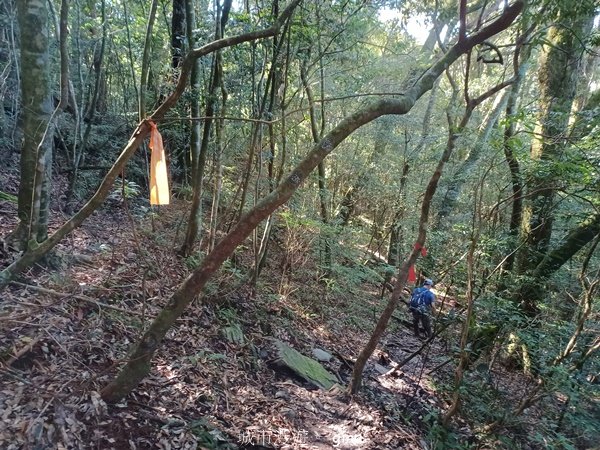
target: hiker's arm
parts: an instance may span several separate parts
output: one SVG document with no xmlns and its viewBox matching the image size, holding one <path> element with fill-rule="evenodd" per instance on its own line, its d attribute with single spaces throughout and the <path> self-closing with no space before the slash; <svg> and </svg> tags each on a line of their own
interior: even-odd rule
<svg viewBox="0 0 600 450">
<path fill-rule="evenodd" d="M 436 304 L 437 304 L 435 295 L 434 294 L 431 305 L 431 310 L 432 314 L 437 314 L 438 310 L 436 306 Z"/>
</svg>

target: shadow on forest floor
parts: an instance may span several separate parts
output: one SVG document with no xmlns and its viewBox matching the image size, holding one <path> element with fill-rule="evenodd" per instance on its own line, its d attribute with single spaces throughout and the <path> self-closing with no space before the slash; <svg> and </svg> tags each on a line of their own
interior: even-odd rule
<svg viewBox="0 0 600 450">
<path fill-rule="evenodd" d="M 353 360 L 363 346 L 387 299 L 380 299 L 380 286 L 365 284 L 351 294 L 329 291 L 314 279 L 315 270 L 304 259 L 294 270 L 282 275 L 276 255 L 261 276 L 256 294 L 246 286 L 239 287 L 240 267 L 248 266 L 245 253 L 236 254 L 236 267 L 229 266 L 208 286 L 205 302 L 194 302 L 176 323 L 154 359 L 152 372 L 124 402 L 106 406 L 97 393 L 115 374 L 130 347 L 164 303 L 195 262 L 193 258 L 184 262 L 176 257 L 174 249 L 183 205 L 177 203 L 161 210 L 151 233 L 149 219 L 141 219 L 134 231 L 123 208 L 105 207 L 60 245 L 63 269 L 50 271 L 37 266 L 3 293 L 0 311 L 1 409 L 0 447 L 7 449 L 28 448 L 170 449 L 180 448 L 399 449 L 422 448 L 428 439 L 423 434 L 435 412 L 447 407 L 436 391 L 435 384 L 452 379 L 447 346 L 439 339 L 392 376 L 384 374 L 422 345 L 402 323 L 410 318 L 403 304 L 366 369 L 361 394 L 350 401 L 340 386 L 325 392 L 272 366 L 272 339 L 279 339 L 308 357 L 316 347 L 333 355 L 324 366 L 347 385 Z M 458 420 L 456 428 L 468 441 L 471 437 L 467 426 Z M 2 222 L 0 234 L 4 234 L 15 224 Z M 44 290 L 26 288 L 24 284 L 43 286 Z"/>
</svg>

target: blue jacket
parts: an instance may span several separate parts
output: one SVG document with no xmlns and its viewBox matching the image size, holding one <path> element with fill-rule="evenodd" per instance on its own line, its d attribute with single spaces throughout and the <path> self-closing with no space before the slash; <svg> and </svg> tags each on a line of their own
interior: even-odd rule
<svg viewBox="0 0 600 450">
<path fill-rule="evenodd" d="M 412 305 L 412 301 L 416 296 L 422 295 L 424 304 L 427 310 L 431 310 L 431 306 L 435 301 L 435 295 L 428 289 L 424 287 L 419 287 L 414 289 L 411 297 L 411 309 L 416 309 Z"/>
</svg>

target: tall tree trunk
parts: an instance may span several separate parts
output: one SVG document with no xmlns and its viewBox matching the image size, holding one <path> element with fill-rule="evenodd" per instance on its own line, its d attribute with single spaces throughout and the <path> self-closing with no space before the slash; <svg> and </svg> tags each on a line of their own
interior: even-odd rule
<svg viewBox="0 0 600 450">
<path fill-rule="evenodd" d="M 186 49 L 186 40 L 190 49 L 193 45 L 193 41 L 191 38 L 192 32 L 186 32 L 186 0 L 172 0 L 172 6 L 171 29 L 171 65 L 174 70 L 178 69 L 184 57 Z"/>
<path fill-rule="evenodd" d="M 222 156 L 224 151 L 224 140 L 223 136 L 224 118 L 218 119 L 215 128 L 215 137 L 216 135 L 214 162 L 213 165 L 215 174 L 214 179 L 213 196 L 211 210 L 209 233 L 209 242 L 207 248 L 208 252 L 212 251 L 216 243 L 216 238 L 218 223 L 223 176 Z M 227 90 L 223 81 L 221 56 L 219 57 L 217 67 L 221 73 L 219 77 L 220 81 L 221 97 L 221 103 L 220 112 L 221 116 L 225 116 L 228 94 Z"/>
<path fill-rule="evenodd" d="M 66 195 L 66 209 L 67 213 L 72 213 L 73 199 L 78 178 L 79 172 L 79 167 L 85 156 L 95 118 L 98 111 L 98 104 L 103 83 L 105 82 L 104 69 L 104 58 L 108 31 L 107 29 L 108 25 L 106 13 L 106 1 L 102 0 L 101 5 L 102 34 L 100 43 L 100 47 L 94 50 L 94 63 L 93 63 L 95 79 L 94 85 L 92 89 L 92 96 L 90 102 L 87 106 L 87 111 L 85 115 L 86 126 L 82 138 L 79 149 L 74 145 L 72 165 L 72 170 L 69 175 L 69 182 Z M 75 132 L 78 133 L 77 126 Z"/>
<path fill-rule="evenodd" d="M 531 158 L 536 163 L 529 188 L 529 198 L 524 207 L 521 226 L 522 240 L 526 242 L 518 256 L 518 269 L 520 274 L 525 274 L 531 270 L 541 261 L 548 249 L 552 232 L 555 213 L 554 199 L 558 181 L 553 166 L 562 160 L 565 146 L 569 119 L 577 87 L 577 78 L 583 61 L 585 36 L 589 33 L 594 19 L 594 9 L 578 6 L 582 10 L 576 17 L 574 14 L 551 27 L 547 35 L 547 42 L 540 56 L 539 82 L 540 86 L 539 116 L 531 149 Z"/>
<path fill-rule="evenodd" d="M 307 98 L 309 105 L 310 128 L 314 144 L 319 142 L 323 135 L 324 131 L 324 113 L 321 109 L 321 127 L 319 127 L 313 93 L 308 78 L 306 63 L 301 66 L 300 76 Z M 318 191 L 321 220 L 326 226 L 329 222 L 329 214 L 327 206 L 328 200 L 328 196 L 326 182 L 326 176 L 324 162 L 320 162 L 317 167 L 318 185 Z M 331 243 L 326 230 L 323 242 L 324 262 L 325 276 L 328 277 L 331 271 L 332 258 L 331 253 Z M 323 83 L 323 77 L 321 74 L 321 86 Z"/>
<path fill-rule="evenodd" d="M 272 44 L 272 52 L 273 56 L 272 65 L 272 75 L 270 78 L 269 103 L 266 112 L 269 117 L 274 117 L 276 104 L 279 103 L 282 118 L 285 114 L 285 101 L 287 86 L 287 67 L 290 59 L 289 30 L 289 26 L 286 25 L 280 37 L 275 35 Z M 251 286 L 256 286 L 257 280 L 266 264 L 272 231 L 276 222 L 276 216 L 272 214 L 268 217 L 260 242 L 256 237 L 254 246 L 255 252 L 254 257 L 254 265 L 250 281 Z M 268 170 L 268 179 L 269 193 L 273 191 L 279 183 L 282 174 L 276 174 L 275 166 L 276 150 L 276 139 L 275 126 L 272 122 L 267 125 L 268 131 L 270 153 L 267 164 Z M 283 45 L 284 39 L 287 43 L 285 59 L 284 63 L 279 62 L 280 47 L 279 43 L 280 39 Z M 279 1 L 273 3 L 273 14 L 277 16 L 279 9 Z M 260 183 L 257 182 L 255 199 L 260 197 L 259 189 Z M 284 75 L 283 71 L 284 67 L 286 71 Z M 285 163 L 282 159 L 281 164 Z M 285 133 L 284 129 L 281 134 Z"/>
<path fill-rule="evenodd" d="M 18 216 L 20 221 L 17 228 L 12 234 L 11 239 L 24 249 L 46 239 L 48 222 L 49 186 L 51 175 L 52 147 L 52 131 L 51 126 L 52 104 L 49 70 L 49 13 L 47 3 L 42 0 L 24 0 L 17 2 L 18 21 L 20 29 L 21 79 L 23 134 L 23 141 L 21 149 L 21 174 L 18 199 Z"/>
<path fill-rule="evenodd" d="M 204 125 L 201 143 L 196 153 L 198 138 L 197 134 L 199 125 L 197 120 L 193 120 L 191 141 L 192 155 L 198 154 L 193 163 L 193 194 L 191 208 L 184 242 L 180 250 L 181 255 L 188 256 L 192 253 L 194 244 L 202 224 L 202 199 L 204 174 L 214 113 L 217 100 L 216 96 L 220 81 L 221 72 L 218 68 L 218 52 L 215 53 L 213 61 L 211 77 L 207 94 Z M 224 29 L 228 19 L 231 6 L 231 0 L 225 0 L 222 11 L 219 4 L 217 7 L 217 17 L 215 29 L 215 41 L 223 36 Z M 198 98 L 192 100 L 192 111 L 195 111 L 194 102 L 198 107 Z M 190 9 L 188 13 L 192 13 Z"/>
<path fill-rule="evenodd" d="M 156 17 L 156 12 L 158 0 L 152 0 L 152 2 L 148 18 L 145 40 L 141 64 L 140 89 L 139 87 L 138 112 L 140 122 L 146 118 L 146 97 L 149 74 L 152 31 Z"/>
<path fill-rule="evenodd" d="M 172 5 L 171 28 L 171 64 L 173 71 L 173 79 L 176 80 L 179 69 L 186 52 L 194 46 L 193 31 L 195 24 L 195 12 L 193 2 L 186 0 L 173 0 Z M 191 180 L 191 158 L 190 151 L 184 147 L 177 152 L 177 158 L 181 173 L 175 180 L 185 185 L 189 185 Z M 197 76 L 198 69 L 194 67 L 190 76 L 190 113 L 192 117 L 197 117 L 199 110 L 199 95 L 195 88 L 198 83 L 198 74 Z M 199 124 L 192 120 L 191 127 L 199 127 Z M 194 15 L 189 21 L 188 18 L 190 14 Z M 186 10 L 191 10 L 191 13 L 186 14 Z M 195 134 L 191 130 L 190 135 Z M 191 136 L 191 142 L 195 141 Z M 199 135 L 198 131 L 195 135 Z"/>
<path fill-rule="evenodd" d="M 516 132 L 517 102 L 524 77 L 527 71 L 530 54 L 530 50 L 528 46 L 521 50 L 521 46 L 518 43 L 514 63 L 520 65 L 515 73 L 515 81 L 511 87 L 506 106 L 505 117 L 507 123 L 504 130 L 503 139 L 503 149 L 510 175 L 512 191 L 512 200 L 509 227 L 509 235 L 511 239 L 510 248 L 510 252 L 504 264 L 504 269 L 508 271 L 512 271 L 514 265 L 516 253 L 513 249 L 515 248 L 522 219 L 523 197 L 523 184 L 519 161 L 515 154 L 514 148 L 515 144 L 514 139 Z M 518 60 L 519 56 L 518 53 L 521 53 L 521 61 Z"/>
<path fill-rule="evenodd" d="M 238 221 L 242 216 L 246 203 L 248 188 L 252 172 L 252 168 L 257 148 L 260 144 L 262 137 L 263 124 L 259 122 L 254 122 L 252 128 L 247 161 L 241 185 L 241 199 L 237 214 Z M 262 74 L 258 83 L 255 81 L 255 69 L 252 70 L 252 104 L 255 109 L 254 113 L 257 119 L 261 119 L 267 106 L 267 101 L 271 92 L 272 87 L 272 80 L 275 75 L 275 70 L 269 70 L 264 91 L 261 97 L 261 91 L 262 81 L 267 68 L 265 64 L 262 70 Z M 283 46 L 284 41 L 280 40 L 278 44 L 274 48 L 272 57 L 272 61 L 277 61 Z M 255 59 L 256 49 L 254 45 L 252 51 L 253 69 L 255 65 Z"/>
<path fill-rule="evenodd" d="M 16 1 L 5 1 L 0 6 L 0 19 L 5 26 L 3 28 L 3 43 L 8 51 L 0 52 L 0 62 L 4 75 L 0 96 L 0 138 L 3 143 L 0 153 L 0 158 L 8 158 L 15 152 L 20 141 L 17 137 L 19 127 L 19 123 L 17 119 L 20 110 L 19 105 L 20 96 L 18 86 L 20 83 L 18 41 L 17 37 L 18 33 L 16 5 Z"/>
<path fill-rule="evenodd" d="M 185 172 L 183 176 L 185 181 L 190 181 L 194 187 L 195 179 L 196 169 L 200 153 L 201 141 L 201 121 L 197 119 L 200 115 L 200 77 L 201 71 L 200 62 L 198 59 L 192 66 L 190 76 L 190 115 L 192 119 L 190 123 L 190 133 L 189 152 L 182 151 L 182 167 L 184 167 Z M 196 45 L 193 31 L 197 25 L 194 3 L 193 0 L 185 0 L 185 9 L 186 31 L 187 41 L 190 49 Z"/>
</svg>

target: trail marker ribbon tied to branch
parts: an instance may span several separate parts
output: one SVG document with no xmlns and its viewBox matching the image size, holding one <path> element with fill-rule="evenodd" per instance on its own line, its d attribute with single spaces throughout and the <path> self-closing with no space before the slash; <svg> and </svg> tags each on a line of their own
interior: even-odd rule
<svg viewBox="0 0 600 450">
<path fill-rule="evenodd" d="M 169 198 L 170 194 L 169 189 L 167 169 L 167 165 L 162 137 L 154 122 L 148 121 L 151 128 L 150 133 L 151 164 L 150 175 L 150 201 L 151 205 L 165 205 L 169 204 Z"/>
<path fill-rule="evenodd" d="M 417 281 L 416 273 L 415 269 L 415 265 L 414 264 L 409 267 L 408 281 L 414 283 Z M 415 243 L 414 247 L 416 250 L 420 250 L 421 256 L 425 257 L 427 254 L 427 249 L 419 243 Z"/>
</svg>

